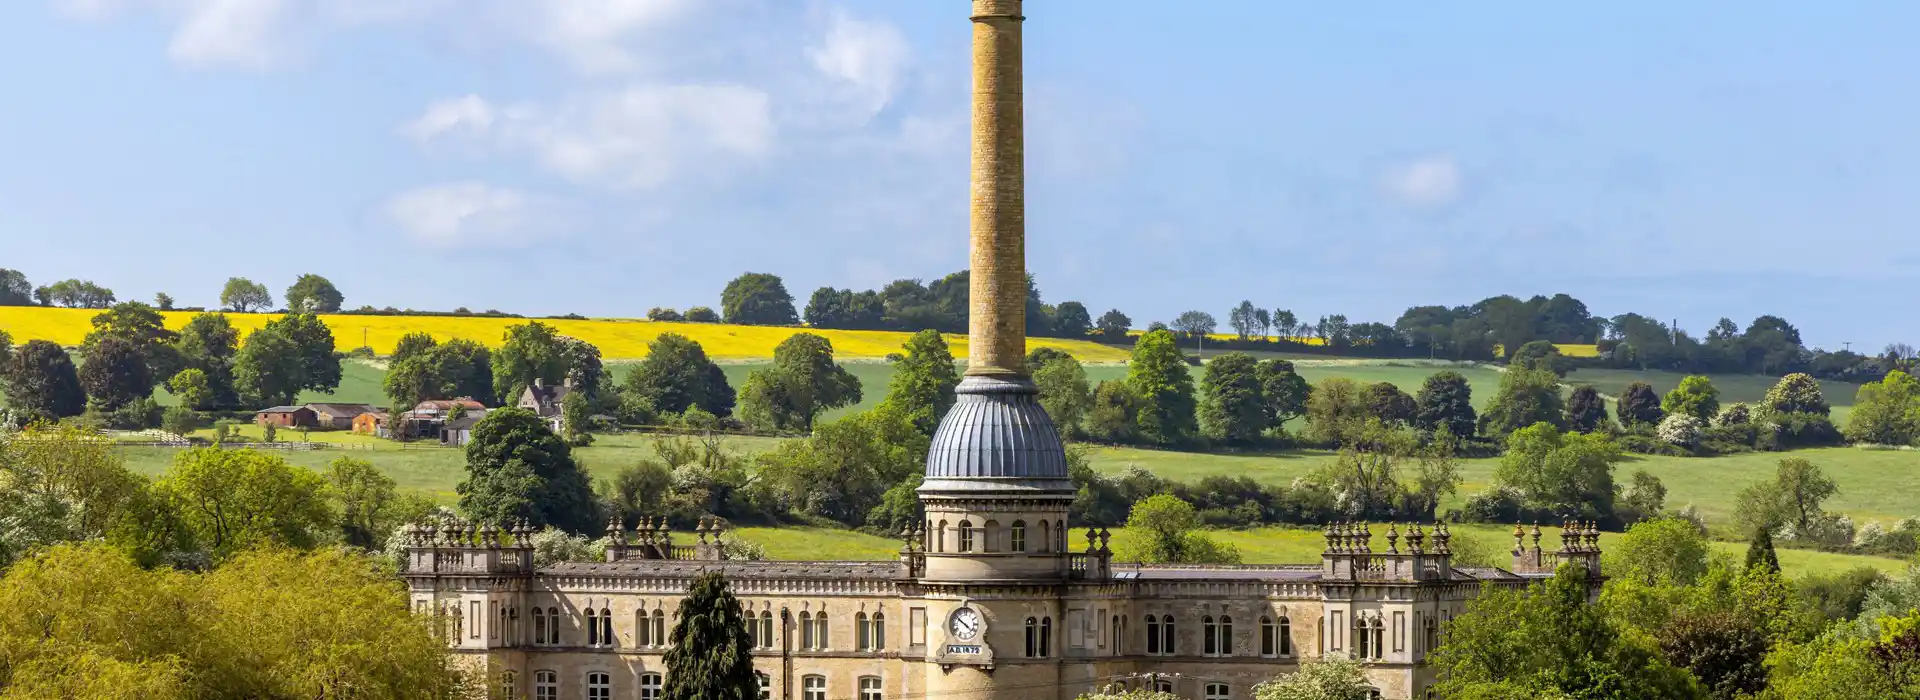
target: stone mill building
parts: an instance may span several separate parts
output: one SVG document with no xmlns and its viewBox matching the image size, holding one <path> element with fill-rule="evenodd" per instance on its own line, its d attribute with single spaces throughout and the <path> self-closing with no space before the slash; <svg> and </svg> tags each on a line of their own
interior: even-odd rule
<svg viewBox="0 0 1920 700">
<path fill-rule="evenodd" d="M 1512 570 L 1455 567 L 1445 527 L 1347 525 L 1328 529 L 1321 561 L 1259 566 L 1141 565 L 1113 561 L 1106 533 L 1077 527 L 1066 519 L 1074 494 L 1061 443 L 1024 369 L 1025 253 L 1020 0 L 973 0 L 973 84 L 969 363 L 954 406 L 936 431 L 920 491 L 926 520 L 893 561 L 736 561 L 724 557 L 717 524 L 679 535 L 654 527 L 618 533 L 605 561 L 560 563 L 536 569 L 522 533 L 457 523 L 412 532 L 407 577 L 417 609 L 443 613 L 452 654 L 486 674 L 501 697 L 547 700 L 651 699 L 662 697 L 667 636 L 688 583 L 703 571 L 723 570 L 749 613 L 763 698 L 786 700 L 1063 700 L 1107 686 L 1155 687 L 1197 700 L 1249 699 L 1254 686 L 1318 657 L 1358 657 L 1381 698 L 1424 698 L 1433 676 L 1424 661 L 1438 643 L 1440 630 L 1486 584 L 1521 586 L 1567 560 L 1583 563 L 1599 585 L 1597 533 L 1585 525 L 1564 529 L 1558 551 L 1544 552 L 1517 530 Z"/>
</svg>

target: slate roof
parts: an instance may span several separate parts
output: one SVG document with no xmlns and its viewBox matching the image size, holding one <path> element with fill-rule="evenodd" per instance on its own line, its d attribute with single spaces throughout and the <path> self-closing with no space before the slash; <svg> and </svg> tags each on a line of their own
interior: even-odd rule
<svg viewBox="0 0 1920 700">
<path fill-rule="evenodd" d="M 260 414 L 283 414 L 294 413 L 302 409 L 313 410 L 303 406 L 279 406 L 265 409 L 257 412 Z"/>
<path fill-rule="evenodd" d="M 322 415 L 331 418 L 352 418 L 364 413 L 377 412 L 377 408 L 371 405 L 365 404 L 333 403 L 312 403 L 305 406 Z"/>
<path fill-rule="evenodd" d="M 970 492 L 1001 491 L 1063 491 L 1071 494 L 1075 489 L 1069 477 L 1062 443 L 1053 423 L 1038 401 L 1037 388 L 1023 377 L 968 376 L 956 388 L 956 403 L 939 424 L 927 457 L 921 493 L 953 491 Z"/>
<path fill-rule="evenodd" d="M 707 561 L 685 560 L 626 560 L 615 562 L 568 562 L 556 563 L 540 570 L 541 575 L 568 576 L 599 576 L 643 578 L 660 577 L 692 578 L 706 572 L 718 570 L 730 578 L 745 579 L 880 580 L 891 580 L 899 576 L 901 566 L 896 562 L 874 561 L 803 562 L 799 561 Z"/>
</svg>

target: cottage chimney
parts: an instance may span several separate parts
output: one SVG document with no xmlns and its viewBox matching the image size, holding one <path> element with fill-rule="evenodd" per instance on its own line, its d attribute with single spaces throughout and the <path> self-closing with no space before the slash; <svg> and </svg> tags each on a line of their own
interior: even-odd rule
<svg viewBox="0 0 1920 700">
<path fill-rule="evenodd" d="M 537 389 L 544 387 L 544 380 L 539 377 L 535 377 L 532 382 L 532 386 Z"/>
</svg>

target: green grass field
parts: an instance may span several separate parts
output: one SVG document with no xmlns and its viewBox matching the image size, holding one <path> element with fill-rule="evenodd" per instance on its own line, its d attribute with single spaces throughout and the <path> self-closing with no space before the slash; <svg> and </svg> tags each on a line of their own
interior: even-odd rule
<svg viewBox="0 0 1920 700">
<path fill-rule="evenodd" d="M 860 532 L 814 528 L 741 528 L 735 531 L 742 539 L 762 545 L 770 558 L 784 560 L 853 560 L 882 561 L 897 558 L 900 542 Z M 1212 532 L 1210 536 L 1239 550 L 1245 564 L 1317 564 L 1324 548 L 1324 539 L 1319 529 L 1270 527 Z M 1783 571 L 1791 576 L 1869 566 L 1891 573 L 1902 570 L 1910 563 L 1890 558 L 1836 554 L 1781 548 L 1778 552 Z M 1462 525 L 1452 529 L 1455 539 L 1471 538 L 1505 569 L 1512 546 L 1511 528 L 1487 525 Z M 1738 558 L 1745 554 L 1744 544 L 1716 542 L 1712 544 L 1716 554 Z M 1131 535 L 1124 528 L 1113 531 L 1112 547 L 1120 552 Z M 1619 533 L 1602 533 L 1601 544 L 1603 552 L 1619 541 Z M 1069 540 L 1069 548 L 1076 551 L 1085 548 L 1084 536 L 1076 531 Z M 1557 546 L 1554 530 L 1544 530 L 1543 549 Z M 1375 548 L 1385 549 L 1385 528 L 1375 528 Z"/>
<path fill-rule="evenodd" d="M 1568 375 L 1564 381 L 1571 386 L 1590 385 L 1605 395 L 1617 397 L 1629 383 L 1636 381 L 1646 382 L 1662 395 L 1676 387 L 1685 374 L 1670 372 L 1603 369 L 1581 369 Z M 1779 378 L 1761 375 L 1716 374 L 1708 375 L 1719 394 L 1722 405 L 1734 402 L 1757 402 L 1763 399 L 1767 391 L 1777 382 Z M 1844 425 L 1860 385 L 1821 380 L 1819 384 L 1828 403 L 1834 407 L 1833 418 L 1836 424 Z"/>
</svg>

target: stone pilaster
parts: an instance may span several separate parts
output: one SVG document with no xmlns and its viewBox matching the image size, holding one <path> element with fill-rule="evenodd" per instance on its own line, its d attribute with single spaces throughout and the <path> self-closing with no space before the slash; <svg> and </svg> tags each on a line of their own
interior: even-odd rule
<svg viewBox="0 0 1920 700">
<path fill-rule="evenodd" d="M 1021 0 L 973 0 L 973 70 L 970 233 L 970 282 L 969 375 L 1024 375 L 1026 280 L 1024 257 L 1024 159 Z"/>
</svg>

